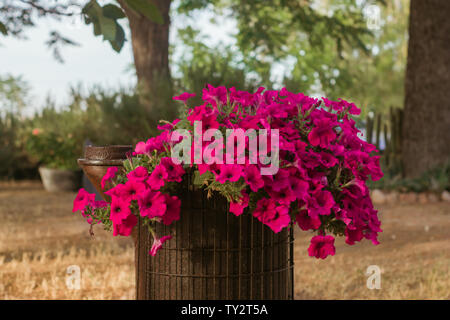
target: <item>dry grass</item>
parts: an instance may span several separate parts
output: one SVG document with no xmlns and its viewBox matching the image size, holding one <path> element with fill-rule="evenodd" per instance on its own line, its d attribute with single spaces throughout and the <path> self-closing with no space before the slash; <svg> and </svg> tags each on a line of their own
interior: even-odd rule
<svg viewBox="0 0 450 320">
<path fill-rule="evenodd" d="M 50 194 L 45 192 L 37 182 L 6 183 L 0 184 L 0 292 L 0 299 L 134 299 L 134 257 L 133 246 L 130 239 L 113 237 L 99 228 L 95 229 L 95 239 L 90 238 L 87 225 L 80 216 L 71 213 L 71 204 L 74 197 L 73 193 Z M 321 261 L 307 257 L 306 251 L 310 235 L 304 232 L 297 232 L 295 259 L 295 293 L 297 299 L 450 299 L 449 267 L 450 263 L 450 204 L 441 202 L 427 205 L 400 205 L 381 208 L 384 233 L 380 238 L 381 243 L 378 247 L 366 242 L 352 247 L 345 245 L 341 238 L 337 242 L 337 255 Z M 367 290 L 365 271 L 369 265 L 378 265 L 382 271 L 381 290 Z M 71 265 L 80 265 L 82 277 L 80 290 L 69 290 L 66 286 L 66 268 Z"/>
</svg>

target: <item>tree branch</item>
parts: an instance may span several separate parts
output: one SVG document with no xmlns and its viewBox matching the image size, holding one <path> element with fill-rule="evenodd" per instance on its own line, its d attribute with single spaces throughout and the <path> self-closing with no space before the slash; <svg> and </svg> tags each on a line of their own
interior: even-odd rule
<svg viewBox="0 0 450 320">
<path fill-rule="evenodd" d="M 54 5 L 56 6 L 46 8 L 34 0 L 20 0 L 21 2 L 30 6 L 34 8 L 39 11 L 42 15 L 47 15 L 47 14 L 51 15 L 68 16 L 72 16 L 76 14 L 73 12 L 65 12 L 66 9 L 72 6 L 76 6 L 81 7 L 78 3 L 72 2 L 71 2 L 66 5 Z"/>
</svg>

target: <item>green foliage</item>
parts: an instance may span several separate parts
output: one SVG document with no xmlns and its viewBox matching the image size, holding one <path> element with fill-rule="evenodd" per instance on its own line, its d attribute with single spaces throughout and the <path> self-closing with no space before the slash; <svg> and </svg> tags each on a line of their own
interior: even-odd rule
<svg viewBox="0 0 450 320">
<path fill-rule="evenodd" d="M 393 171 L 385 171 L 385 176 L 378 181 L 372 181 L 368 183 L 369 188 L 375 188 L 387 190 L 396 190 L 402 192 L 421 192 L 428 191 L 441 192 L 444 190 L 450 191 L 450 161 L 444 165 L 439 166 L 426 172 L 419 177 L 412 179 L 402 178 L 400 174 Z"/>
<path fill-rule="evenodd" d="M 81 89 L 72 88 L 72 102 L 67 106 L 57 109 L 51 101 L 47 102 L 47 106 L 40 112 L 36 114 L 32 118 L 21 121 L 21 127 L 18 139 L 25 147 L 26 151 L 36 163 L 53 168 L 77 169 L 76 160 L 83 155 L 83 146 L 87 140 L 96 145 L 127 144 L 134 144 L 138 141 L 146 139 L 156 132 L 156 128 L 151 126 L 149 117 L 142 107 L 140 107 L 138 97 L 133 90 L 121 89 L 117 91 L 103 89 L 99 87 L 94 87 L 87 93 L 83 93 Z"/>
<path fill-rule="evenodd" d="M 8 31 L 6 27 L 3 23 L 0 22 L 0 31 L 3 35 L 7 35 L 8 33 Z"/>
<path fill-rule="evenodd" d="M 93 31 L 96 36 L 102 35 L 104 40 L 109 42 L 114 50 L 118 52 L 121 50 L 125 41 L 125 32 L 117 20 L 127 17 L 120 7 L 112 3 L 107 3 L 102 7 L 97 0 L 63 1 L 27 0 L 22 1 L 8 1 L 0 7 L 0 33 L 7 36 L 21 37 L 27 28 L 35 26 L 35 19 L 42 17 L 50 17 L 58 20 L 62 17 L 71 17 L 80 14 L 80 10 L 86 24 L 93 24 Z M 160 24 L 164 23 L 163 18 L 156 5 L 149 1 L 145 0 L 124 0 L 125 3 L 133 10 L 141 14 L 156 23 Z M 60 50 L 62 45 L 79 45 L 76 41 L 70 39 L 62 35 L 56 30 L 50 31 L 50 38 L 46 43 L 53 51 L 54 56 L 58 62 L 63 62 L 62 56 Z"/>
<path fill-rule="evenodd" d="M 30 156 L 39 164 L 50 168 L 71 169 L 78 169 L 76 159 L 82 155 L 83 143 L 83 135 L 82 137 L 83 124 L 75 109 L 70 107 L 62 110 L 57 110 L 50 102 L 49 105 L 31 119 L 26 120 L 22 130 L 21 137 Z"/>
<path fill-rule="evenodd" d="M 390 106 L 400 107 L 403 105 L 404 91 L 403 93 L 407 45 L 408 0 L 402 0 L 395 2 L 387 2 L 385 6 L 380 6 L 380 29 L 373 32 L 372 36 L 363 36 L 361 40 L 369 51 L 365 53 L 349 45 L 342 45 L 340 56 L 335 49 L 337 44 L 331 39 L 324 39 L 322 47 L 316 47 L 301 39 L 293 44 L 292 56 L 295 63 L 292 71 L 285 76 L 284 82 L 288 88 L 307 92 L 312 90 L 320 92 L 333 99 L 342 98 L 355 102 L 362 110 L 363 117 L 370 111 L 379 111 L 386 114 Z M 334 6 L 340 5 L 341 1 L 334 0 L 328 2 L 328 9 L 332 10 Z"/>
<path fill-rule="evenodd" d="M 125 15 L 120 7 L 112 4 L 106 4 L 104 7 L 100 6 L 96 0 L 90 0 L 84 7 L 82 11 L 84 15 L 86 25 L 87 24 L 93 24 L 94 30 L 94 34 L 98 36 L 102 35 L 104 40 L 109 42 L 114 50 L 118 52 L 121 50 L 125 41 L 125 34 L 123 29 L 117 21 L 119 19 L 125 18 Z"/>
<path fill-rule="evenodd" d="M 205 38 L 200 35 L 200 32 L 189 27 L 182 30 L 178 30 L 178 34 L 182 42 L 185 49 L 181 58 L 174 62 L 177 73 L 174 77 L 175 92 L 189 92 L 198 94 L 191 100 L 193 104 L 201 102 L 202 89 L 208 83 L 214 86 L 236 87 L 240 90 L 252 91 L 256 90 L 258 86 L 256 80 L 248 75 L 248 71 L 243 63 L 238 61 L 238 58 L 230 46 L 218 46 L 211 48 L 204 44 Z"/>
<path fill-rule="evenodd" d="M 163 24 L 164 20 L 158 9 L 155 4 L 151 3 L 150 1 L 144 0 L 125 0 L 126 4 L 135 11 L 142 14 L 150 20 L 154 22 L 159 24 Z"/>
<path fill-rule="evenodd" d="M 22 128 L 21 113 L 28 101 L 28 93 L 29 89 L 27 84 L 19 77 L 8 76 L 0 76 L 0 164 L 0 177 L 11 178 L 25 176 L 29 176 L 29 170 L 31 165 L 27 158 L 27 156 L 23 149 L 23 145 L 17 136 L 17 132 Z"/>
<path fill-rule="evenodd" d="M 89 139 L 94 145 L 127 144 L 133 144 L 144 139 L 156 133 L 156 127 L 152 125 L 153 121 L 150 116 L 139 103 L 139 98 L 134 89 L 107 90 L 101 87 L 97 86 L 90 89 L 87 93 L 83 93 L 80 88 L 72 88 L 71 92 L 72 98 L 71 108 L 79 114 L 80 120 L 83 124 L 83 135 L 84 139 Z"/>
</svg>

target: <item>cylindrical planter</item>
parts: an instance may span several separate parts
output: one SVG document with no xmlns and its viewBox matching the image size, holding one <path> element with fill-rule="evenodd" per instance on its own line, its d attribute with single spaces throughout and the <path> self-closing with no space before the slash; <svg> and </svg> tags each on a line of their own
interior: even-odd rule
<svg viewBox="0 0 450 320">
<path fill-rule="evenodd" d="M 43 185 L 46 191 L 52 192 L 71 191 L 75 191 L 79 188 L 81 184 L 82 172 L 79 170 L 72 170 L 56 169 L 43 167 L 39 167 L 39 171 Z"/>
<path fill-rule="evenodd" d="M 173 238 L 165 243 L 154 258 L 148 254 L 153 240 L 146 227 L 139 221 L 136 237 L 136 299 L 225 299 L 293 299 L 293 231 L 285 230 L 277 234 L 246 212 L 238 217 L 228 211 L 226 199 L 219 195 L 208 198 L 206 192 L 194 189 L 193 184 L 186 178 L 181 185 L 178 194 L 182 202 L 180 220 L 169 226 L 158 224 L 155 230 L 159 236 L 171 234 Z"/>
<path fill-rule="evenodd" d="M 84 158 L 78 159 L 78 163 L 88 178 L 96 189 L 104 199 L 108 199 L 108 196 L 104 194 L 101 185 L 102 177 L 106 174 L 108 167 L 117 167 L 121 168 L 123 162 L 126 158 L 127 153 L 131 152 L 134 148 L 130 145 L 111 145 L 109 146 L 87 146 L 85 149 L 85 153 Z M 107 189 L 111 186 L 107 186 Z"/>
<path fill-rule="evenodd" d="M 175 299 L 293 299 L 293 229 L 283 231 L 277 234 L 246 212 L 238 217 L 229 212 L 227 200 L 218 194 L 208 198 L 206 192 L 195 188 L 188 174 L 186 175 L 176 192 L 182 201 L 180 219 L 169 226 L 157 224 L 155 232 L 160 236 L 172 235 L 173 239 L 166 241 L 155 257 L 149 255 L 153 239 L 141 218 L 132 234 L 135 242 L 136 298 L 140 300 Z M 110 146 L 108 147 L 87 147 L 84 160 L 79 158 L 78 162 L 96 189 L 107 199 L 100 186 L 100 182 L 108 167 L 113 166 L 121 166 L 127 152 L 131 151 L 131 146 Z"/>
</svg>

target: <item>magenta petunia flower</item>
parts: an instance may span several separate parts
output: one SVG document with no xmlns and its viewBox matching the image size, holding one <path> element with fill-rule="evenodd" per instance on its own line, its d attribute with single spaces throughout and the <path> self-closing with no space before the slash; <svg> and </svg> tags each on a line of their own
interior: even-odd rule
<svg viewBox="0 0 450 320">
<path fill-rule="evenodd" d="M 346 237 L 345 242 L 350 245 L 354 245 L 356 241 L 357 242 L 358 242 L 362 240 L 364 236 L 362 230 L 357 228 L 349 228 L 352 226 L 347 226 L 347 228 L 345 230 L 345 235 Z"/>
<path fill-rule="evenodd" d="M 72 212 L 80 211 L 84 211 L 85 207 L 95 202 L 95 194 L 91 194 L 87 192 L 84 188 L 81 188 L 73 202 L 73 207 Z"/>
<path fill-rule="evenodd" d="M 276 213 L 276 202 L 271 199 L 265 198 L 261 198 L 263 199 L 258 200 L 255 210 L 253 212 L 253 216 L 263 223 L 266 223 L 266 221 L 269 221 L 275 217 Z"/>
<path fill-rule="evenodd" d="M 245 168 L 244 173 L 244 178 L 245 182 L 249 185 L 251 190 L 255 192 L 257 192 L 260 188 L 264 186 L 264 181 L 256 165 L 250 165 Z"/>
<path fill-rule="evenodd" d="M 105 184 L 110 181 L 115 177 L 118 170 L 118 168 L 116 167 L 109 167 L 107 170 L 106 174 L 102 177 L 101 184 L 101 188 L 103 189 L 105 188 Z"/>
<path fill-rule="evenodd" d="M 149 190 L 147 190 L 138 195 L 138 199 L 137 199 L 141 216 L 151 218 L 158 217 L 162 217 L 166 212 L 167 207 L 166 200 L 164 196 L 161 192 L 157 191 L 156 192 Z"/>
<path fill-rule="evenodd" d="M 124 188 L 124 184 L 117 184 L 116 186 L 105 192 L 104 193 L 113 199 L 116 197 L 120 197 L 121 195 L 122 189 Z"/>
<path fill-rule="evenodd" d="M 129 214 L 126 218 L 121 221 L 117 223 L 113 222 L 113 236 L 121 235 L 122 236 L 129 236 L 131 233 L 134 227 L 137 223 L 137 217 L 133 214 Z"/>
<path fill-rule="evenodd" d="M 335 124 L 331 120 L 326 118 L 315 120 L 313 129 L 310 132 L 308 136 L 309 142 L 314 146 L 319 146 L 323 148 L 327 148 L 334 139 L 336 139 L 336 134 L 333 128 Z"/>
<path fill-rule="evenodd" d="M 182 181 L 182 177 L 185 173 L 185 170 L 184 170 L 182 165 L 178 164 L 175 164 L 170 157 L 162 157 L 161 160 L 160 165 L 162 165 L 167 173 L 167 181 L 173 181 L 180 182 Z"/>
<path fill-rule="evenodd" d="M 274 218 L 268 220 L 264 222 L 267 225 L 276 233 L 280 232 L 283 228 L 284 228 L 290 225 L 291 219 L 289 213 L 289 208 L 286 206 L 277 206 L 275 212 L 276 210 L 276 214 L 272 217 Z"/>
<path fill-rule="evenodd" d="M 127 178 L 136 182 L 145 182 L 145 181 L 148 177 L 148 169 L 142 166 L 139 166 L 127 174 Z"/>
<path fill-rule="evenodd" d="M 308 194 L 309 183 L 300 179 L 295 177 L 291 177 L 289 180 L 289 186 L 296 198 L 300 200 L 300 199 L 304 200 L 307 198 Z"/>
<path fill-rule="evenodd" d="M 316 217 L 319 215 L 328 215 L 331 213 L 331 209 L 335 203 L 334 199 L 332 195 L 329 191 L 325 190 L 318 190 L 313 193 L 308 204 L 309 214 L 312 217 Z"/>
<path fill-rule="evenodd" d="M 289 186 L 289 177 L 290 179 L 289 171 L 285 169 L 280 169 L 273 177 L 273 182 L 271 186 L 274 191 L 280 191 L 280 190 Z"/>
<path fill-rule="evenodd" d="M 229 211 L 237 216 L 241 215 L 246 207 L 248 207 L 249 201 L 249 195 L 245 192 L 243 191 L 241 192 L 242 196 L 238 201 L 231 201 L 230 203 L 230 207 Z"/>
<path fill-rule="evenodd" d="M 196 96 L 196 94 L 185 92 L 183 93 L 178 96 L 174 96 L 173 99 L 173 100 L 177 100 L 185 102 L 184 103 L 189 99 Z"/>
<path fill-rule="evenodd" d="M 154 239 L 151 250 L 149 252 L 150 255 L 155 256 L 158 251 L 159 250 L 161 249 L 163 244 L 168 240 L 172 239 L 172 236 L 170 235 L 166 236 L 164 236 L 160 238 L 156 238 L 156 236 Z"/>
<path fill-rule="evenodd" d="M 112 200 L 111 205 L 111 209 L 110 218 L 113 223 L 118 223 L 118 224 L 123 220 L 125 219 L 131 214 L 130 203 L 120 198 L 116 198 Z"/>
<path fill-rule="evenodd" d="M 325 152 L 320 152 L 319 154 L 320 156 L 318 160 L 325 168 L 330 168 L 334 166 L 339 162 L 337 158 L 334 157 L 331 153 Z"/>
<path fill-rule="evenodd" d="M 133 200 L 137 200 L 138 195 L 145 190 L 146 190 L 146 187 L 144 183 L 133 180 L 128 180 L 125 184 L 121 189 L 120 192 L 120 196 L 124 201 L 129 202 Z"/>
<path fill-rule="evenodd" d="M 295 201 L 296 200 L 296 196 L 293 192 L 289 187 L 286 187 L 278 191 L 275 191 L 268 188 L 267 190 L 271 198 L 272 198 L 279 203 L 285 205 L 289 206 L 291 202 Z"/>
<path fill-rule="evenodd" d="M 208 83 L 207 88 L 204 88 L 202 94 L 203 92 L 202 99 L 205 101 L 213 105 L 213 106 L 217 106 L 218 103 L 225 104 L 226 104 L 227 100 L 227 90 L 224 86 L 214 87 Z"/>
<path fill-rule="evenodd" d="M 223 185 L 226 181 L 235 182 L 239 180 L 242 174 L 242 168 L 240 165 L 234 164 L 225 164 L 220 166 L 220 173 L 216 176 L 216 180 Z"/>
<path fill-rule="evenodd" d="M 308 252 L 309 256 L 324 259 L 329 255 L 330 255 L 334 256 L 335 254 L 334 237 L 329 235 L 325 236 L 319 235 L 318 236 L 314 236 L 311 240 L 310 247 L 309 245 Z"/>
<path fill-rule="evenodd" d="M 321 223 L 319 217 L 311 217 L 309 216 L 307 210 L 303 210 L 297 214 L 296 217 L 296 221 L 298 225 L 301 229 L 305 231 L 310 230 L 316 230 L 320 227 Z"/>
<path fill-rule="evenodd" d="M 181 201 L 178 197 L 165 194 L 165 196 L 164 194 L 166 206 L 167 206 L 165 214 L 162 217 L 162 223 L 166 225 L 171 225 L 174 221 L 178 221 L 180 218 Z"/>
<path fill-rule="evenodd" d="M 150 176 L 147 180 L 147 185 L 153 190 L 159 190 L 165 183 L 168 177 L 168 174 L 165 167 L 159 163 L 152 172 Z"/>
</svg>

